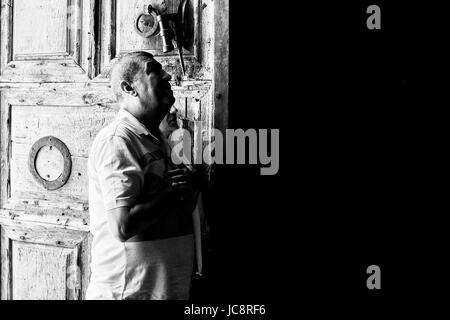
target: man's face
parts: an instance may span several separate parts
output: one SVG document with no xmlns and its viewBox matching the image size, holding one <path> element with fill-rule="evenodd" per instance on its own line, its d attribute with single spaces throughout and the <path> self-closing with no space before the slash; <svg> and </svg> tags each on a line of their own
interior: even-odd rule
<svg viewBox="0 0 450 320">
<path fill-rule="evenodd" d="M 161 121 L 169 111 L 171 106 L 176 102 L 169 81 L 171 80 L 171 76 L 163 70 L 161 64 L 152 59 L 148 61 L 145 71 L 140 73 L 135 83 L 135 87 L 142 105 L 146 108 L 146 110 L 154 115 L 158 116 Z"/>
</svg>

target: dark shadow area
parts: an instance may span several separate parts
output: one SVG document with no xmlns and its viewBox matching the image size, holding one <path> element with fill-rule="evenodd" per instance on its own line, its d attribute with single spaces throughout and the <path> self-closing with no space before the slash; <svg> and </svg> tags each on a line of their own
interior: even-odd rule
<svg viewBox="0 0 450 320">
<path fill-rule="evenodd" d="M 300 295 L 305 298 L 302 303 L 324 299 L 331 302 L 352 301 L 363 306 L 377 305 L 381 308 L 389 305 L 399 296 L 414 295 L 420 285 L 430 286 L 423 271 L 430 269 L 432 247 L 426 249 L 424 234 L 437 227 L 429 201 L 430 175 L 435 172 L 426 159 L 436 153 L 429 140 L 440 129 L 432 124 L 440 119 L 444 80 L 441 44 L 442 26 L 433 18 L 436 10 L 399 2 L 378 1 L 382 9 L 382 30 L 368 30 L 366 26 L 368 0 L 357 4 L 341 3 L 310 5 L 302 4 L 299 9 L 278 11 L 262 4 L 258 6 L 244 3 L 231 6 L 230 75 L 230 128 L 280 128 L 280 174 L 272 177 L 261 177 L 256 166 L 227 166 L 217 169 L 216 184 L 213 188 L 211 227 L 213 236 L 209 261 L 209 277 L 201 299 L 269 302 L 282 304 Z M 366 267 L 373 264 L 379 265 L 383 273 L 383 291 L 368 291 Z M 427 238 L 434 245 L 440 242 L 431 235 Z"/>
</svg>

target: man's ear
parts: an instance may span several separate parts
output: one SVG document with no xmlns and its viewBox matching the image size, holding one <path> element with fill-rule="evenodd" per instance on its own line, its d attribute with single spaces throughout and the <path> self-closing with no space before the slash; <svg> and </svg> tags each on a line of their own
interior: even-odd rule
<svg viewBox="0 0 450 320">
<path fill-rule="evenodd" d="M 137 96 L 137 92 L 136 91 L 128 82 L 123 80 L 120 84 L 120 87 L 123 93 L 126 94 L 131 95 L 135 97 Z"/>
</svg>

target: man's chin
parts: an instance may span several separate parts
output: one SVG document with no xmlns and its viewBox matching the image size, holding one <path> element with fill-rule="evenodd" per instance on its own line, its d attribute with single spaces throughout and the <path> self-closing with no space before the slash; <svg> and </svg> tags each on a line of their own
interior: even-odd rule
<svg viewBox="0 0 450 320">
<path fill-rule="evenodd" d="M 169 112 L 170 108 L 175 104 L 176 100 L 176 99 L 172 93 L 171 91 L 171 93 L 166 95 L 160 99 L 160 104 L 164 106 L 165 108 L 163 109 L 167 109 L 167 112 Z"/>
</svg>

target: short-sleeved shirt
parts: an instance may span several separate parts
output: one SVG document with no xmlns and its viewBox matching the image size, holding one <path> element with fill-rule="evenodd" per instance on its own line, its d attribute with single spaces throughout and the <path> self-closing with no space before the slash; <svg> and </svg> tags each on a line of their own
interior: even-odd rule
<svg viewBox="0 0 450 320">
<path fill-rule="evenodd" d="M 121 108 L 116 119 L 99 133 L 91 147 L 88 164 L 89 184 L 90 230 L 93 236 L 91 256 L 91 277 L 86 298 L 90 300 L 153 299 L 172 299 L 183 300 L 188 299 L 193 266 L 194 248 L 194 239 L 192 234 L 191 217 L 182 207 L 164 213 L 155 225 L 141 234 L 123 243 L 119 241 L 112 235 L 107 220 L 108 210 L 123 207 L 132 207 L 142 193 L 149 198 L 156 196 L 164 186 L 163 175 L 171 167 L 167 151 L 167 143 L 162 138 L 152 135 L 148 129 L 127 111 Z"/>
</svg>

